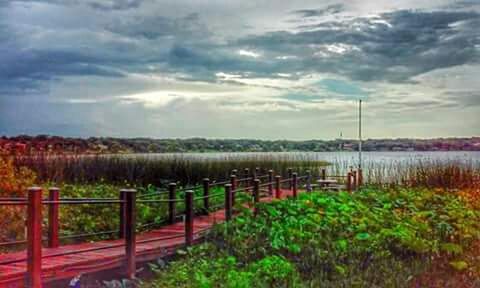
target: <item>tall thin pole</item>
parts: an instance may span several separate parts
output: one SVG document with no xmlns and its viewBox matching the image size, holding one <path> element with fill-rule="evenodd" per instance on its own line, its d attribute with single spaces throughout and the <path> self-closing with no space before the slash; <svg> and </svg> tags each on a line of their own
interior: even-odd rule
<svg viewBox="0 0 480 288">
<path fill-rule="evenodd" d="M 362 101 L 360 98 L 359 103 L 359 132 L 358 130 L 359 138 L 359 159 L 358 168 L 361 169 L 362 167 Z"/>
</svg>

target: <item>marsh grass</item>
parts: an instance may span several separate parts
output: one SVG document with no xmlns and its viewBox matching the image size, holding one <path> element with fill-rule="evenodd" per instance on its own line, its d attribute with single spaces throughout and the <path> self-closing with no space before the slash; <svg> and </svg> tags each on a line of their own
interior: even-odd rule
<svg viewBox="0 0 480 288">
<path fill-rule="evenodd" d="M 44 155 L 16 157 L 15 161 L 16 165 L 28 167 L 36 173 L 39 180 L 44 182 L 67 183 L 94 183 L 105 182 L 119 185 L 127 183 L 138 186 L 145 186 L 149 184 L 160 186 L 172 181 L 180 182 L 186 185 L 192 185 L 200 182 L 205 177 L 218 180 L 228 179 L 232 169 L 238 169 L 240 177 L 244 177 L 243 168 L 249 168 L 251 172 L 257 167 L 262 168 L 261 173 L 265 174 L 269 169 L 273 169 L 275 173 L 285 175 L 288 168 L 292 168 L 301 173 L 310 170 L 317 176 L 320 169 L 329 165 L 325 161 L 313 160 L 301 155 L 277 155 L 268 153 L 260 155 L 248 155 L 242 156 L 226 154 L 218 158 L 195 158 L 179 155 L 169 156 L 153 155 L 83 156 L 54 156 Z"/>
<path fill-rule="evenodd" d="M 449 189 L 467 189 L 480 187 L 480 162 L 471 160 L 467 161 L 451 160 L 417 159 L 409 159 L 411 160 L 398 161 L 370 162 L 365 164 L 363 168 L 364 182 L 369 185 L 378 186 L 394 186 L 419 187 Z M 327 169 L 329 175 L 345 175 L 351 168 L 356 169 L 356 167 L 351 167 L 351 162 L 345 161 L 335 161 Z"/>
</svg>

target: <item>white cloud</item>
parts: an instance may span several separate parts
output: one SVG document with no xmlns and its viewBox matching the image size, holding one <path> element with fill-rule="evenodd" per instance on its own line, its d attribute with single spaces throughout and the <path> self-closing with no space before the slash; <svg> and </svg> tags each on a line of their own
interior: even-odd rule
<svg viewBox="0 0 480 288">
<path fill-rule="evenodd" d="M 237 53 L 242 56 L 250 57 L 254 58 L 258 58 L 262 56 L 261 55 L 260 53 L 257 53 L 253 51 L 246 50 L 240 49 Z"/>
</svg>

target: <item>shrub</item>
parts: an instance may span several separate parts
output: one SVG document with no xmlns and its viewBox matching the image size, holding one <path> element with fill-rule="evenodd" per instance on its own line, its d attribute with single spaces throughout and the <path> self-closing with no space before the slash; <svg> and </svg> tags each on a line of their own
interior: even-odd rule
<svg viewBox="0 0 480 288">
<path fill-rule="evenodd" d="M 299 283 L 308 287 L 395 287 L 408 286 L 407 282 L 424 269 L 430 261 L 438 255 L 442 255 L 455 262 L 466 248 L 475 240 L 480 238 L 480 212 L 473 209 L 457 194 L 440 190 L 401 188 L 389 189 L 367 188 L 354 193 L 301 193 L 297 199 L 282 200 L 259 204 L 257 216 L 247 209 L 230 222 L 215 226 L 207 239 L 210 244 L 204 245 L 202 250 L 192 249 L 187 256 L 172 264 L 162 275 L 175 282 L 177 269 L 188 275 L 198 275 L 198 279 L 192 283 L 205 283 L 197 287 L 229 287 L 227 274 L 247 285 L 263 283 L 269 287 L 290 287 Z M 169 287 L 169 283 L 158 280 L 163 286 L 157 287 Z"/>
<path fill-rule="evenodd" d="M 24 167 L 19 168 L 15 167 L 11 158 L 4 157 L 0 157 L 0 198 L 3 197 L 25 197 L 26 193 L 25 194 L 26 189 L 34 184 L 36 177 L 32 171 Z M 0 228 L 0 242 L 4 242 L 13 239 L 22 239 L 24 234 L 25 211 L 26 211 L 25 207 L 17 206 L 6 206 L 0 205 Z"/>
</svg>

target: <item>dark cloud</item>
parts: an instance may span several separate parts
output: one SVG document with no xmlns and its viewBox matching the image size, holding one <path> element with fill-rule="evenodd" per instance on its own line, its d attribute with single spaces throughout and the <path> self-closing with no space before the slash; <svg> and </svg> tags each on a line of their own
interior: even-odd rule
<svg viewBox="0 0 480 288">
<path fill-rule="evenodd" d="M 37 84 L 47 80 L 76 75 L 89 76 L 122 77 L 121 71 L 143 73 L 149 71 L 146 66 L 155 65 L 158 72 L 169 73 L 181 73 L 184 80 L 217 81 L 216 72 L 238 74 L 244 77 L 262 77 L 275 78 L 277 73 L 288 73 L 292 75 L 302 75 L 312 73 L 331 73 L 355 80 L 401 82 L 411 81 L 414 76 L 442 68 L 478 62 L 480 39 L 480 14 L 473 12 L 451 11 L 436 11 L 430 12 L 403 10 L 380 14 L 378 18 L 357 17 L 348 20 L 325 22 L 311 26 L 299 26 L 299 32 L 279 31 L 249 36 L 222 42 L 217 41 L 199 14 L 193 13 L 183 17 L 171 18 L 150 13 L 146 15 L 135 13 L 120 17 L 113 17 L 95 32 L 101 33 L 105 30 L 124 37 L 130 41 L 118 41 L 92 37 L 85 50 L 71 45 L 71 47 L 38 49 L 22 47 L 19 37 L 0 20 L 0 91 L 34 91 Z M 138 7 L 142 1 L 88 1 L 83 3 L 104 5 L 98 9 L 125 9 Z M 305 9 L 292 12 L 300 17 L 312 17 L 341 11 L 344 7 L 339 4 L 322 9 Z M 256 58 L 238 54 L 239 50 L 257 51 L 261 56 Z M 59 3 L 53 0 L 42 2 Z M 282 56 L 295 56 L 287 59 Z"/>
<path fill-rule="evenodd" d="M 205 25 L 201 22 L 198 14 L 193 13 L 183 17 L 173 19 L 157 15 L 149 16 L 142 15 L 126 19 L 120 19 L 106 26 L 106 29 L 112 32 L 134 38 L 139 38 L 156 39 L 160 37 L 173 37 L 176 39 L 182 39 L 187 42 L 191 39 L 199 41 L 200 40 L 204 41 L 208 39 L 211 34 Z"/>
<path fill-rule="evenodd" d="M 294 11 L 293 13 L 305 18 L 322 16 L 329 15 L 337 14 L 343 11 L 344 9 L 344 5 L 342 4 L 333 4 L 326 7 L 327 8 L 315 9 L 302 9 Z"/>
<path fill-rule="evenodd" d="M 379 18 L 356 18 L 347 21 L 323 23 L 307 27 L 301 27 L 304 31 L 296 33 L 283 31 L 256 36 L 252 36 L 239 40 L 237 44 L 258 48 L 267 51 L 283 54 L 295 55 L 302 62 L 301 69 L 308 71 L 328 72 L 344 75 L 356 80 L 370 81 L 379 80 L 395 82 L 402 82 L 410 80 L 414 76 L 434 70 L 478 61 L 479 57 L 480 31 L 475 29 L 480 25 L 480 14 L 473 12 L 442 12 L 397 11 L 381 14 Z M 319 50 L 324 49 L 329 45 L 344 45 L 339 48 L 347 50 L 340 53 L 323 51 L 325 57 L 314 57 Z"/>
<path fill-rule="evenodd" d="M 44 3 L 58 5 L 79 5 L 84 4 L 94 9 L 105 10 L 105 11 L 112 10 L 124 10 L 136 8 L 140 7 L 145 0 L 13 0 L 12 2 L 35 3 Z M 2 5 L 0 2 L 0 8 Z"/>
<path fill-rule="evenodd" d="M 140 7 L 140 5 L 146 0 L 99 0 L 95 1 L 91 1 L 87 4 L 92 7 L 92 8 L 104 10 L 122 10 L 136 8 Z"/>
<path fill-rule="evenodd" d="M 27 92 L 35 92 L 42 91 L 41 87 L 41 83 L 45 81 L 57 79 L 63 76 L 92 76 L 115 77 L 123 77 L 122 73 L 116 71 L 114 67 L 104 66 L 101 59 L 72 52 L 62 51 L 23 50 L 25 51 L 7 51 L 6 57 L 0 56 L 0 92 L 6 95 L 13 94 L 24 94 Z"/>
</svg>

